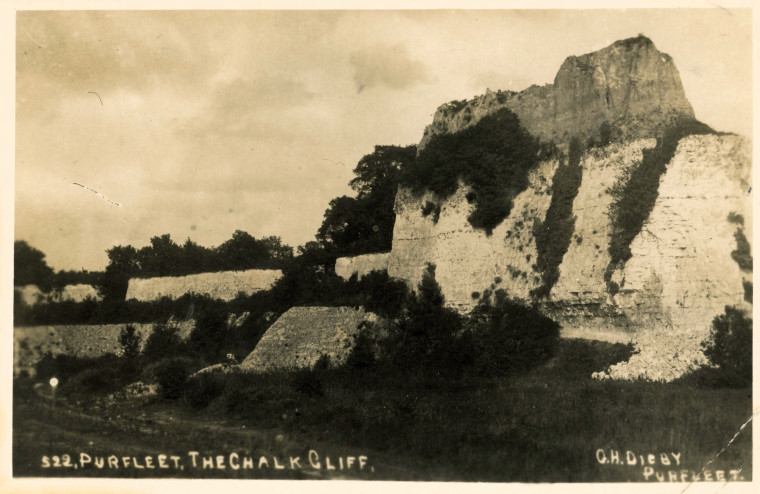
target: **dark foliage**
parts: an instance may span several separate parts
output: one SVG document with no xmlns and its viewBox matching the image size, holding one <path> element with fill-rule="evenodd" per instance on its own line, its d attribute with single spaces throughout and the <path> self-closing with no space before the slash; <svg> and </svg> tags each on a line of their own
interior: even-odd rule
<svg viewBox="0 0 760 494">
<path fill-rule="evenodd" d="M 229 270 L 264 269 L 279 269 L 293 258 L 292 248 L 282 243 L 280 238 L 271 236 L 257 239 L 245 232 L 238 230 L 233 233 L 232 238 L 215 248 L 209 248 L 198 245 L 189 239 L 181 246 L 176 244 L 168 234 L 151 238 L 150 245 L 139 249 L 129 246 L 116 246 L 107 250 L 109 262 L 104 274 L 100 278 L 98 287 L 102 296 L 109 302 L 122 301 L 126 294 L 129 279 L 135 277 L 180 276 L 205 272 L 215 272 Z"/>
<path fill-rule="evenodd" d="M 355 369 L 363 369 L 374 365 L 376 361 L 376 353 L 375 344 L 369 335 L 368 331 L 372 329 L 365 326 L 355 337 L 353 346 L 346 360 L 346 366 Z"/>
<path fill-rule="evenodd" d="M 45 254 L 37 249 L 31 246 L 25 241 L 14 241 L 14 286 L 35 285 L 44 292 L 50 291 L 53 286 L 54 276 L 54 270 L 48 266 L 45 260 Z"/>
<path fill-rule="evenodd" d="M 454 310 L 444 307 L 444 298 L 435 279 L 435 265 L 429 264 L 415 293 L 410 293 L 405 302 L 403 310 L 395 323 L 390 325 L 388 338 L 383 342 L 384 354 L 394 366 L 401 368 L 423 369 L 429 371 L 439 372 L 452 369 L 451 362 L 458 334 L 462 326 L 461 318 Z"/>
<path fill-rule="evenodd" d="M 434 223 L 437 223 L 439 219 L 441 210 L 441 205 L 437 203 L 434 203 L 428 200 L 422 208 L 422 215 L 425 217 L 432 215 L 432 219 Z M 474 201 L 474 193 L 472 196 Z"/>
<path fill-rule="evenodd" d="M 316 236 L 319 242 L 338 255 L 353 255 L 390 250 L 395 216 L 393 209 L 400 170 L 415 160 L 416 146 L 375 146 L 374 152 L 361 158 L 354 170 L 355 178 L 351 180 L 350 185 L 357 193 L 356 198 L 344 196 L 333 199 L 325 213 L 324 219 Z"/>
<path fill-rule="evenodd" d="M 623 176 L 619 183 L 610 190 L 613 200 L 609 213 L 612 221 L 612 229 L 608 251 L 611 259 L 604 276 L 610 291 L 612 273 L 617 267 L 621 267 L 631 257 L 630 244 L 640 232 L 644 222 L 650 215 L 658 195 L 660 178 L 675 154 L 680 139 L 688 135 L 715 133 L 709 126 L 695 120 L 682 120 L 664 131 L 657 139 L 657 144 L 653 149 L 644 149 L 641 163 Z"/>
<path fill-rule="evenodd" d="M 728 221 L 731 223 L 738 224 L 736 225 L 744 226 L 744 219 L 743 215 L 734 212 L 730 212 L 728 216 Z"/>
<path fill-rule="evenodd" d="M 726 305 L 724 314 L 714 317 L 710 337 L 711 338 L 702 344 L 705 355 L 713 365 L 717 366 L 719 379 L 724 385 L 734 387 L 750 387 L 752 382 L 752 319 L 739 309 Z"/>
<path fill-rule="evenodd" d="M 136 331 L 135 327 L 131 325 L 127 325 L 120 331 L 119 341 L 122 351 L 123 357 L 129 360 L 135 360 L 139 353 L 141 337 L 140 333 Z"/>
<path fill-rule="evenodd" d="M 752 305 L 753 301 L 753 284 L 751 281 L 743 280 L 744 296 L 744 300 Z"/>
<path fill-rule="evenodd" d="M 567 163 L 558 167 L 553 178 L 551 202 L 543 222 L 535 221 L 533 230 L 538 254 L 536 264 L 542 276 L 542 285 L 531 291 L 531 296 L 538 297 L 548 297 L 553 286 L 559 278 L 559 267 L 571 241 L 575 225 L 575 218 L 572 214 L 574 200 L 581 184 L 583 171 L 580 165 L 580 160 L 583 152 L 579 140 L 574 138 L 570 142 Z"/>
<path fill-rule="evenodd" d="M 737 245 L 735 250 L 731 251 L 731 257 L 738 265 L 742 271 L 749 272 L 751 273 L 753 268 L 753 261 L 750 247 L 746 237 L 743 232 L 742 228 L 737 228 L 734 236 Z"/>
<path fill-rule="evenodd" d="M 185 346 L 181 341 L 179 334 L 179 328 L 166 322 L 154 324 L 151 334 L 146 339 L 142 354 L 145 360 L 150 361 L 154 361 L 169 356 L 175 356 L 185 350 Z"/>
<path fill-rule="evenodd" d="M 400 280 L 390 278 L 386 271 L 372 271 L 361 278 L 358 282 L 349 280 L 347 290 L 355 294 L 355 300 L 353 304 L 363 306 L 366 310 L 387 318 L 393 318 L 400 313 L 405 300 L 408 294 L 406 283 Z"/>
<path fill-rule="evenodd" d="M 508 109 L 504 108 L 491 115 L 484 117 L 474 125 L 454 134 L 441 134 L 434 136 L 413 162 L 401 171 L 400 183 L 419 194 L 428 188 L 441 198 L 446 198 L 455 192 L 460 179 L 471 188 L 474 195 L 475 209 L 467 220 L 475 227 L 490 231 L 509 215 L 512 205 L 512 198 L 528 186 L 527 172 L 537 164 L 540 147 L 537 139 L 533 138 L 520 124 L 518 117 Z"/>
<path fill-rule="evenodd" d="M 184 389 L 184 399 L 192 408 L 199 409 L 207 407 L 213 399 L 222 394 L 225 386 L 223 377 L 217 373 L 213 372 L 205 372 L 187 379 Z"/>
<path fill-rule="evenodd" d="M 211 362 L 216 362 L 220 360 L 221 352 L 227 332 L 227 320 L 226 303 L 214 300 L 205 299 L 202 303 L 195 307 L 196 317 L 195 327 L 190 335 L 190 344 L 193 350 L 207 360 Z"/>
<path fill-rule="evenodd" d="M 47 354 L 35 366 L 37 380 L 46 381 L 52 377 L 56 377 L 59 381 L 61 392 L 66 394 L 93 393 L 115 391 L 129 382 L 136 377 L 135 369 L 131 362 L 112 354 L 108 354 L 94 358 L 87 358 L 71 356 L 62 354 L 54 356 Z"/>
<path fill-rule="evenodd" d="M 169 399 L 178 399 L 182 397 L 184 393 L 185 387 L 190 371 L 188 368 L 191 362 L 185 358 L 172 358 L 161 361 L 155 370 L 155 374 L 156 380 L 159 385 L 159 393 L 162 398 Z"/>
<path fill-rule="evenodd" d="M 559 339 L 559 324 L 543 315 L 535 308 L 527 307 L 508 298 L 503 290 L 496 290 L 493 305 L 487 299 L 481 302 L 471 314 L 469 328 L 473 350 L 475 369 L 480 373 L 488 375 L 504 375 L 516 372 L 523 372 L 548 361 L 555 353 Z"/>
<path fill-rule="evenodd" d="M 330 366 L 330 360 L 328 355 L 322 355 L 311 368 L 307 368 L 299 369 L 293 372 L 292 381 L 293 389 L 299 394 L 309 397 L 315 397 L 324 395 L 324 380 L 326 373 Z"/>
</svg>

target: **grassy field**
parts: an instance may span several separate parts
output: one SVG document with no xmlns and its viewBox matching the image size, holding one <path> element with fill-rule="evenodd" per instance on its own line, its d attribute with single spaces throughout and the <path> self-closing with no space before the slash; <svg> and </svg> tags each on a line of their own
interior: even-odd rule
<svg viewBox="0 0 760 494">
<path fill-rule="evenodd" d="M 15 476 L 201 477 L 218 478 L 339 478 L 511 482 L 690 481 L 701 472 L 704 480 L 751 480 L 751 425 L 746 426 L 722 452 L 752 413 L 751 390 L 696 386 L 693 380 L 675 383 L 593 381 L 589 374 L 610 363 L 604 360 L 621 351 L 620 345 L 563 340 L 556 357 L 543 366 L 524 374 L 497 378 L 408 375 L 382 367 L 225 376 L 214 381 L 212 393 L 200 400 L 167 400 L 154 396 L 138 398 L 61 390 L 55 403 L 42 392 L 35 392 L 29 379 L 15 381 L 13 465 Z M 71 467 L 55 466 L 53 456 L 63 465 L 67 453 Z M 159 455 L 166 455 L 165 468 L 158 468 Z M 120 468 L 107 467 L 110 455 Z M 103 458 L 103 468 L 96 467 L 96 458 Z"/>
</svg>

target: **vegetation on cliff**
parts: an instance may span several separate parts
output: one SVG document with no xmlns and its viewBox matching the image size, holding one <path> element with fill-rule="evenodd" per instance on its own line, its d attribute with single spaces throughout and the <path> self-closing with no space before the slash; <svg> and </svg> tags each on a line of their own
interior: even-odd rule
<svg viewBox="0 0 760 494">
<path fill-rule="evenodd" d="M 393 209 L 400 171 L 415 160 L 416 146 L 383 146 L 377 145 L 371 154 L 364 156 L 353 171 L 355 175 L 349 185 L 357 193 L 356 197 L 343 196 L 333 199 L 325 213 L 323 222 L 316 235 L 317 240 L 326 248 L 334 252 L 338 256 L 355 255 L 391 250 L 395 214 Z"/>
<path fill-rule="evenodd" d="M 475 203 L 475 209 L 467 219 L 473 227 L 483 229 L 488 233 L 509 215 L 512 207 L 512 198 L 528 187 L 528 172 L 536 165 L 541 147 L 538 141 L 523 128 L 517 116 L 510 109 L 503 108 L 492 114 L 484 117 L 474 125 L 455 133 L 435 135 L 412 163 L 401 170 L 400 183 L 418 193 L 430 190 L 443 200 L 456 192 L 460 179 L 473 190 L 468 200 Z"/>
<path fill-rule="evenodd" d="M 656 147 L 649 149 L 644 149 L 641 164 L 623 174 L 618 183 L 609 190 L 613 198 L 609 213 L 612 225 L 608 250 L 610 255 L 610 261 L 605 272 L 604 277 L 609 292 L 615 294 L 620 287 L 611 279 L 614 270 L 623 266 L 631 257 L 630 244 L 640 232 L 644 223 L 651 214 L 658 196 L 660 178 L 675 154 L 680 139 L 689 135 L 715 133 L 710 127 L 696 120 L 684 119 L 665 130 L 657 139 Z"/>
<path fill-rule="evenodd" d="M 713 385 L 742 388 L 752 386 L 752 340 L 753 334 L 752 318 L 740 309 L 726 305 L 724 313 L 717 316 L 713 320 L 709 339 L 702 343 L 705 355 L 714 367 L 706 370 Z"/>
<path fill-rule="evenodd" d="M 580 141 L 574 138 L 570 141 L 567 162 L 558 167 L 554 176 L 551 189 L 552 193 L 551 202 L 543 222 L 537 219 L 534 223 L 533 233 L 536 241 L 537 254 L 536 265 L 541 273 L 542 284 L 529 293 L 534 297 L 548 297 L 553 286 L 559 278 L 559 267 L 565 254 L 570 246 L 575 225 L 575 218 L 572 214 L 573 208 L 573 203 L 581 184 L 583 171 L 580 162 L 582 151 Z"/>
</svg>

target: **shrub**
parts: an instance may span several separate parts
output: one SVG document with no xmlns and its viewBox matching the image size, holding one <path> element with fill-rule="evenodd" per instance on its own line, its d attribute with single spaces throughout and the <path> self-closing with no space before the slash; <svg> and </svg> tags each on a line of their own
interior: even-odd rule
<svg viewBox="0 0 760 494">
<path fill-rule="evenodd" d="M 152 331 L 146 340 L 143 351 L 144 358 L 148 361 L 153 361 L 157 359 L 178 354 L 181 344 L 178 332 L 179 328 L 166 322 L 155 324 Z"/>
<path fill-rule="evenodd" d="M 734 307 L 726 306 L 724 314 L 719 315 L 714 318 L 709 339 L 701 344 L 705 355 L 713 365 L 717 366 L 720 379 L 724 385 L 735 387 L 744 387 L 751 386 L 752 380 L 752 319 L 746 316 L 744 312 Z"/>
<path fill-rule="evenodd" d="M 381 271 L 374 270 L 365 275 L 355 286 L 355 294 L 357 305 L 363 306 L 366 310 L 388 318 L 396 318 L 400 312 L 408 291 L 406 283 L 400 280 L 391 278 L 385 270 Z"/>
<path fill-rule="evenodd" d="M 311 397 L 324 395 L 324 375 L 330 366 L 330 359 L 328 355 L 321 355 L 312 367 L 299 369 L 294 372 L 292 378 L 292 385 L 296 392 Z"/>
<path fill-rule="evenodd" d="M 194 351 L 203 356 L 207 360 L 216 362 L 220 356 L 227 330 L 227 314 L 225 304 L 217 301 L 208 301 L 198 308 L 198 313 L 195 326 L 190 335 L 190 342 Z"/>
<path fill-rule="evenodd" d="M 438 372 L 446 369 L 449 356 L 456 343 L 456 338 L 461 329 L 461 318 L 454 310 L 444 307 L 444 298 L 435 279 L 435 266 L 429 263 L 416 293 L 409 293 L 404 302 L 404 307 L 398 320 L 389 325 L 389 334 L 381 344 L 384 356 L 395 366 L 401 368 L 413 368 Z"/>
<path fill-rule="evenodd" d="M 190 373 L 188 369 L 188 359 L 182 358 L 170 358 L 160 362 L 155 369 L 155 376 L 159 386 L 159 393 L 162 398 L 169 399 L 178 399 L 183 396 L 187 379 Z"/>
<path fill-rule="evenodd" d="M 354 337 L 354 344 L 346 360 L 346 366 L 355 369 L 363 369 L 373 365 L 376 359 L 375 354 L 376 352 L 374 343 L 368 333 L 374 327 L 370 324 L 362 323 L 364 326 L 360 328 L 360 332 Z"/>
<path fill-rule="evenodd" d="M 478 372 L 489 375 L 503 375 L 513 372 L 522 372 L 545 362 L 554 355 L 559 341 L 559 325 L 534 308 L 525 306 L 508 298 L 504 290 L 497 290 L 494 294 L 493 306 L 488 299 L 478 305 L 469 318 L 469 329 L 475 354 L 475 367 Z"/>
<path fill-rule="evenodd" d="M 540 147 L 537 139 L 533 138 L 520 124 L 518 117 L 507 108 L 503 108 L 483 118 L 475 124 L 456 133 L 435 135 L 417 157 L 401 171 L 400 183 L 418 194 L 429 189 L 441 198 L 447 198 L 456 191 L 460 179 L 469 186 L 474 194 L 475 209 L 468 218 L 473 227 L 483 229 L 488 233 L 510 214 L 512 206 L 512 198 L 528 187 L 528 172 L 537 164 Z"/>
<path fill-rule="evenodd" d="M 743 280 L 744 296 L 744 300 L 752 305 L 753 301 L 753 284 L 751 281 Z"/>
<path fill-rule="evenodd" d="M 710 127 L 695 120 L 682 120 L 667 129 L 658 137 L 656 146 L 651 149 L 644 149 L 641 164 L 624 174 L 619 182 L 609 190 L 613 198 L 609 213 L 612 223 L 609 247 L 610 261 L 605 271 L 604 278 L 608 285 L 608 291 L 613 290 L 610 281 L 615 268 L 622 266 L 631 257 L 630 244 L 639 233 L 645 220 L 649 217 L 657 199 L 660 179 L 675 154 L 680 139 L 691 134 L 701 134 L 716 133 Z"/>
<path fill-rule="evenodd" d="M 213 399 L 222 394 L 224 390 L 224 376 L 214 372 L 205 372 L 187 379 L 184 388 L 184 397 L 187 403 L 192 407 L 198 409 L 207 407 Z"/>
<path fill-rule="evenodd" d="M 742 226 L 744 225 L 744 216 L 735 212 L 730 212 L 728 216 L 728 221 L 731 223 L 736 224 Z"/>
<path fill-rule="evenodd" d="M 128 360 L 134 360 L 138 356 L 141 337 L 140 333 L 136 332 L 135 326 L 127 325 L 120 331 L 119 341 L 122 351 L 123 357 Z"/>
<path fill-rule="evenodd" d="M 734 235 L 737 245 L 736 249 L 731 252 L 731 258 L 735 261 L 742 271 L 748 272 L 752 272 L 753 266 L 753 261 L 749 244 L 741 228 L 738 228 Z"/>
<path fill-rule="evenodd" d="M 538 255 L 536 263 L 542 276 L 542 285 L 530 292 L 532 297 L 547 297 L 550 293 L 551 289 L 559 278 L 559 266 L 569 247 L 575 226 L 575 219 L 572 213 L 574 200 L 578 192 L 582 179 L 582 169 L 580 161 L 583 152 L 579 140 L 574 138 L 570 141 L 567 164 L 558 166 L 553 179 L 551 202 L 543 222 L 538 221 L 534 223 L 534 233 Z"/>
</svg>

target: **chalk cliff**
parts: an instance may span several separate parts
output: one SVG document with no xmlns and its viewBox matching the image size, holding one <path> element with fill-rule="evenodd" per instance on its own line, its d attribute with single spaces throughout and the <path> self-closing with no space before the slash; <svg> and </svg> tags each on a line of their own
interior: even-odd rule
<svg viewBox="0 0 760 494">
<path fill-rule="evenodd" d="M 200 295 L 207 295 L 213 298 L 224 300 L 232 300 L 241 292 L 247 295 L 260 291 L 269 289 L 282 275 L 281 270 L 271 270 L 253 269 L 242 271 L 229 271 L 173 277 L 135 278 L 130 279 L 126 296 L 126 300 L 135 299 L 141 301 L 147 301 L 156 300 L 166 296 L 173 298 L 178 298 L 191 292 Z"/>
<path fill-rule="evenodd" d="M 611 290 L 604 277 L 610 263 L 609 242 L 614 233 L 610 209 L 615 199 L 612 189 L 628 180 L 667 125 L 694 118 L 672 58 L 658 51 L 646 37 L 620 41 L 597 52 L 565 60 L 552 85 L 530 88 L 520 93 L 492 92 L 469 101 L 442 105 L 419 145 L 425 147 L 436 134 L 460 131 L 504 106 L 517 114 L 525 128 L 542 139 L 564 145 L 571 137 L 596 138 L 604 121 L 612 125 L 613 144 L 589 149 L 581 157 L 582 180 L 572 203 L 573 235 L 559 266 L 559 277 L 546 299 L 530 295 L 542 283 L 533 225 L 545 221 L 552 199 L 554 174 L 564 158 L 544 159 L 529 173 L 529 187 L 514 198 L 510 215 L 489 234 L 470 225 L 468 218 L 475 206 L 466 200 L 469 187 L 462 182 L 455 194 L 443 200 L 430 193 L 416 194 L 401 186 L 395 200 L 396 219 L 391 254 L 355 260 L 338 260 L 342 276 L 376 267 L 416 287 L 428 262 L 436 264 L 436 278 L 449 305 L 464 313 L 475 306 L 485 290 L 504 289 L 513 297 L 539 305 L 540 309 L 562 325 L 562 336 L 636 342 L 640 352 L 628 363 L 609 370 L 609 376 L 671 380 L 705 361 L 698 344 L 708 335 L 711 322 L 728 305 L 749 307 L 744 294 L 752 273 L 743 271 L 732 254 L 737 248 L 737 230 L 752 241 L 751 168 L 751 144 L 737 135 L 692 135 L 681 138 L 661 177 L 654 207 L 630 245 L 631 258 L 613 269 L 611 279 L 620 290 Z M 429 201 L 441 208 L 437 218 L 422 211 Z"/>
<path fill-rule="evenodd" d="M 680 118 L 694 118 L 693 110 L 685 95 L 678 71 L 671 57 L 658 51 L 651 40 L 643 36 L 619 41 L 601 50 L 580 56 L 569 56 L 561 66 L 552 84 L 530 87 L 520 92 L 507 91 L 491 92 L 468 101 L 446 103 L 437 109 L 432 124 L 425 129 L 419 148 L 423 148 L 435 134 L 456 132 L 476 123 L 483 117 L 505 107 L 516 113 L 525 128 L 543 141 L 563 142 L 573 136 L 583 139 L 598 135 L 601 124 L 606 121 L 622 138 L 629 139 L 652 136 L 655 131 Z"/>
</svg>

